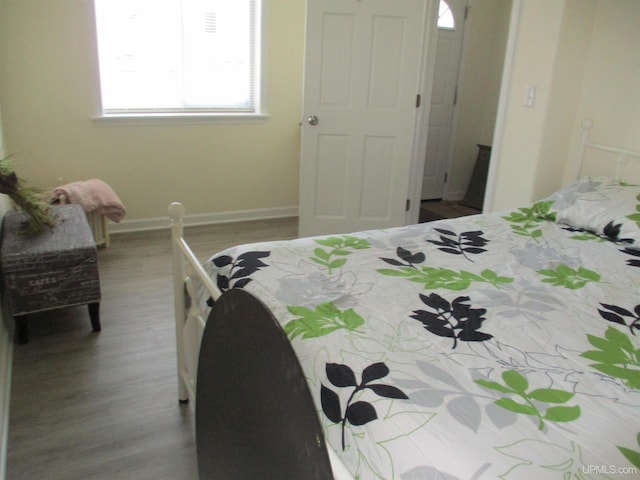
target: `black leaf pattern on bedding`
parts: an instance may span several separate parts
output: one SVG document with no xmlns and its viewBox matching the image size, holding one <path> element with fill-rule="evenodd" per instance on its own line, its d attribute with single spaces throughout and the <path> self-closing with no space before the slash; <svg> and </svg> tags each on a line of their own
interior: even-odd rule
<svg viewBox="0 0 640 480">
<path fill-rule="evenodd" d="M 385 262 L 394 266 L 416 268 L 415 265 L 424 262 L 426 258 L 423 252 L 413 253 L 401 247 L 397 247 L 396 253 L 400 259 L 406 263 L 404 263 L 396 259 L 390 258 L 380 258 Z"/>
<path fill-rule="evenodd" d="M 636 267 L 640 267 L 640 250 L 636 249 L 628 248 L 626 248 L 620 251 L 624 253 L 631 256 L 637 257 L 637 259 L 627 259 L 627 263 L 629 266 Z"/>
<path fill-rule="evenodd" d="M 485 318 L 486 308 L 471 308 L 469 297 L 465 296 L 456 297 L 452 303 L 435 293 L 428 295 L 419 294 L 422 302 L 435 311 L 415 310 L 410 317 L 420 321 L 426 330 L 436 335 L 453 339 L 452 349 L 456 348 L 458 340 L 469 342 L 485 341 L 494 337 L 490 334 L 479 331 Z"/>
<path fill-rule="evenodd" d="M 363 370 L 360 383 L 358 384 L 355 374 L 349 366 L 343 364 L 327 363 L 325 368 L 328 380 L 333 385 L 340 388 L 354 388 L 349 397 L 343 414 L 339 395 L 325 385 L 321 384 L 321 404 L 324 413 L 331 422 L 342 424 L 342 449 L 345 450 L 345 430 L 347 422 L 353 426 L 361 426 L 378 419 L 377 412 L 372 404 L 362 400 L 354 401 L 358 393 L 368 389 L 372 391 L 378 396 L 391 399 L 405 399 L 409 398 L 403 391 L 396 387 L 379 383 L 370 383 L 388 375 L 390 370 L 382 361 L 368 366 Z"/>
<path fill-rule="evenodd" d="M 453 231 L 436 228 L 434 230 L 441 234 L 439 241 L 433 240 L 427 240 L 427 242 L 440 246 L 439 250 L 443 252 L 458 255 L 463 255 L 467 260 L 472 261 L 467 254 L 478 254 L 486 252 L 486 249 L 482 248 L 488 244 L 488 240 L 481 236 L 485 233 L 481 231 L 469 231 L 458 234 Z"/>
<path fill-rule="evenodd" d="M 632 335 L 636 335 L 636 330 L 640 331 L 640 303 L 633 308 L 633 313 L 631 310 L 615 305 L 600 303 L 604 310 L 598 309 L 600 316 L 605 320 L 628 327 Z M 624 319 L 629 317 L 629 323 Z"/>
<path fill-rule="evenodd" d="M 615 242 L 620 243 L 633 243 L 635 240 L 628 238 L 619 238 L 621 229 L 623 224 L 616 224 L 611 220 L 604 228 L 604 233 L 607 238 Z"/>
<path fill-rule="evenodd" d="M 216 279 L 217 285 L 221 292 L 234 288 L 242 288 L 248 284 L 251 280 L 250 275 L 267 266 L 261 259 L 270 256 L 271 251 L 251 251 L 240 254 L 236 259 L 229 255 L 221 255 L 213 258 L 212 261 L 215 266 L 223 270 L 227 274 L 218 273 Z M 209 306 L 213 305 L 213 300 L 210 298 L 206 301 Z"/>
</svg>

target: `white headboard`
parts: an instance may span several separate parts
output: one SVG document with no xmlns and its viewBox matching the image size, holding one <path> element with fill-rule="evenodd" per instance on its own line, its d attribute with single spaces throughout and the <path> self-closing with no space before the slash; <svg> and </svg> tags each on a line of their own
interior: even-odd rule
<svg viewBox="0 0 640 480">
<path fill-rule="evenodd" d="M 594 174 L 602 174 L 613 178 L 616 180 L 623 180 L 636 183 L 640 182 L 640 152 L 609 145 L 594 143 L 590 141 L 590 134 L 593 122 L 590 118 L 586 118 L 581 123 L 581 130 L 578 157 L 574 171 L 573 178 L 578 179 L 587 172 Z M 599 164 L 601 171 L 597 169 L 592 172 L 591 168 L 587 168 L 587 164 L 591 167 L 593 162 Z M 612 172 L 610 161 L 616 161 L 615 172 Z"/>
</svg>

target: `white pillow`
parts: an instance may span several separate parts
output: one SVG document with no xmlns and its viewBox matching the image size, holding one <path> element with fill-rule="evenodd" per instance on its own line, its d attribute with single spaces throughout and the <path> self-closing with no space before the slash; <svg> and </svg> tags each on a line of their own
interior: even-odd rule
<svg viewBox="0 0 640 480">
<path fill-rule="evenodd" d="M 626 184 L 604 177 L 591 178 L 587 177 L 576 182 L 546 199 L 553 202 L 550 208 L 550 213 L 555 213 L 557 223 L 565 224 L 574 228 L 583 229 L 608 238 L 631 248 L 640 248 L 640 186 Z"/>
</svg>

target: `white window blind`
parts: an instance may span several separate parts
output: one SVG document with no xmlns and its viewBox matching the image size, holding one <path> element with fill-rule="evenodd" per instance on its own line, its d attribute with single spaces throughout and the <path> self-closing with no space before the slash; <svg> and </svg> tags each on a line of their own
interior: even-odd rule
<svg viewBox="0 0 640 480">
<path fill-rule="evenodd" d="M 103 114 L 118 114 L 226 112 L 259 113 L 259 16 L 260 0 L 95 0 L 95 6 Z"/>
</svg>

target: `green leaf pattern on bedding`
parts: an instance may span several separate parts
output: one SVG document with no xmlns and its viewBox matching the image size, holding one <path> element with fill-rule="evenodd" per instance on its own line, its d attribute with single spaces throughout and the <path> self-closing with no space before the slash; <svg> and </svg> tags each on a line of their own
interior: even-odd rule
<svg viewBox="0 0 640 480">
<path fill-rule="evenodd" d="M 545 425 L 545 420 L 556 422 L 569 422 L 577 419 L 580 415 L 580 406 L 550 406 L 544 411 L 540 411 L 538 404 L 562 404 L 568 402 L 575 394 L 563 390 L 548 388 L 538 388 L 528 392 L 529 384 L 526 378 L 516 370 L 507 370 L 502 373 L 503 385 L 497 382 L 480 379 L 476 380 L 478 384 L 486 388 L 505 394 L 515 394 L 524 402 L 519 402 L 508 397 L 503 397 L 495 401 L 495 404 L 514 413 L 535 416 L 538 420 L 538 427 L 541 431 Z"/>
<path fill-rule="evenodd" d="M 313 310 L 309 308 L 300 306 L 287 306 L 289 312 L 297 317 L 286 324 L 284 328 L 285 333 L 292 339 L 300 335 L 305 339 L 314 338 L 319 337 L 340 329 L 355 330 L 365 322 L 353 309 L 340 310 L 332 302 L 327 302 L 319 305 Z"/>
<path fill-rule="evenodd" d="M 639 202 L 636 206 L 636 212 L 629 215 L 626 218 L 636 223 L 639 229 L 640 227 L 640 195 L 638 195 L 635 199 Z"/>
<path fill-rule="evenodd" d="M 580 233 L 568 237 L 573 240 L 582 241 L 591 241 L 606 242 L 610 240 L 604 238 L 593 233 L 567 227 L 566 230 L 575 231 Z"/>
<path fill-rule="evenodd" d="M 347 262 L 347 258 L 344 258 L 352 253 L 351 250 L 361 250 L 368 249 L 370 246 L 366 240 L 351 236 L 346 235 L 341 237 L 331 237 L 320 239 L 314 241 L 327 249 L 317 247 L 314 251 L 314 256 L 311 257 L 312 261 L 327 268 L 330 274 L 336 269 L 344 266 Z"/>
<path fill-rule="evenodd" d="M 554 201 L 541 201 L 536 203 L 529 207 L 523 207 L 516 210 L 503 218 L 512 224 L 511 228 L 513 232 L 519 235 L 530 237 L 534 239 L 540 238 L 543 234 L 540 225 L 549 220 L 555 221 L 556 217 L 556 213 L 550 210 Z"/>
<path fill-rule="evenodd" d="M 456 291 L 464 290 L 468 288 L 472 282 L 480 282 L 489 283 L 499 289 L 501 284 L 510 283 L 514 280 L 508 277 L 498 276 L 495 271 L 488 269 L 484 270 L 478 274 L 463 270 L 461 271 L 456 271 L 446 268 L 434 268 L 425 266 L 420 269 L 408 267 L 403 267 L 397 270 L 389 269 L 379 269 L 378 272 L 384 275 L 393 276 L 404 277 L 412 282 L 424 284 L 424 289 L 434 289 L 443 288 Z"/>
<path fill-rule="evenodd" d="M 618 330 L 614 327 L 610 326 L 606 331 L 604 337 L 599 337 L 591 334 L 587 335 L 589 343 L 597 350 L 590 350 L 581 354 L 581 356 L 598 363 L 590 364 L 595 369 L 609 376 L 621 379 L 628 387 L 640 390 L 640 349 L 635 346 L 628 335 Z"/>
<path fill-rule="evenodd" d="M 457 271 L 447 268 L 440 268 L 430 267 L 426 265 L 420 267 L 416 266 L 427 261 L 425 256 L 422 252 L 413 253 L 399 246 L 396 251 L 398 259 L 390 258 L 380 258 L 385 262 L 400 268 L 394 269 L 377 269 L 376 271 L 383 275 L 407 278 L 411 282 L 424 284 L 424 289 L 434 289 L 443 288 L 456 291 L 467 289 L 473 282 L 481 282 L 488 283 L 498 288 L 503 284 L 513 283 L 513 278 L 499 275 L 491 269 L 485 269 L 478 273 L 474 273 L 463 270 Z"/>
<path fill-rule="evenodd" d="M 640 468 L 640 451 L 636 451 L 629 448 L 623 447 L 618 447 L 621 452 L 630 462 L 633 466 Z M 640 447 L 640 432 L 637 437 L 637 443 Z"/>
<path fill-rule="evenodd" d="M 554 286 L 561 286 L 570 289 L 576 289 L 584 287 L 589 282 L 598 282 L 601 277 L 597 272 L 581 267 L 574 269 L 561 263 L 555 270 L 551 269 L 543 269 L 538 271 L 539 274 L 548 278 L 542 279 L 543 282 L 552 284 Z"/>
</svg>

